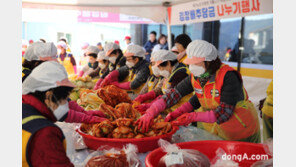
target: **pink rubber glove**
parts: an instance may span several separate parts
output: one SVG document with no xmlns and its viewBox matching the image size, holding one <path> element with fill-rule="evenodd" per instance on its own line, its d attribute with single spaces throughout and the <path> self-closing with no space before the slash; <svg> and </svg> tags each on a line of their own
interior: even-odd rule
<svg viewBox="0 0 296 167">
<path fill-rule="evenodd" d="M 112 82 L 111 85 L 114 85 L 118 87 L 119 88 L 127 90 L 131 90 L 130 86 L 130 82 L 126 82 L 120 83 L 116 81 L 114 82 Z"/>
<path fill-rule="evenodd" d="M 80 106 L 74 101 L 71 101 L 67 104 L 69 104 L 69 108 L 70 110 L 74 110 L 78 112 L 83 112 L 84 113 L 85 112 L 84 108 L 83 108 Z"/>
<path fill-rule="evenodd" d="M 69 110 L 68 113 L 67 118 L 66 116 L 65 122 L 70 123 L 99 123 L 105 120 L 107 119 L 105 118 L 103 118 L 95 116 L 91 116 L 81 112 L 78 112 L 74 110 Z"/>
<path fill-rule="evenodd" d="M 85 72 L 81 70 L 78 75 L 78 77 L 82 77 L 84 73 Z"/>
<path fill-rule="evenodd" d="M 76 64 L 74 67 L 73 65 L 74 71 L 75 75 L 77 73 L 77 69 Z"/>
<path fill-rule="evenodd" d="M 183 104 L 174 111 L 170 113 L 166 116 L 165 121 L 168 122 L 174 120 L 178 117 L 185 113 L 191 112 L 193 109 L 192 104 L 191 106 L 190 102 L 187 102 Z"/>
<path fill-rule="evenodd" d="M 200 122 L 213 123 L 217 121 L 214 111 L 210 110 L 212 111 L 200 112 L 196 112 L 186 113 L 177 118 L 177 120 L 172 122 L 173 125 L 182 126 L 188 126 L 190 123 L 195 122 Z"/>
<path fill-rule="evenodd" d="M 94 88 L 94 90 L 96 90 L 100 88 L 100 85 L 103 80 L 105 79 L 101 78 L 97 81 L 97 82 Z"/>
<path fill-rule="evenodd" d="M 145 114 L 140 117 L 135 123 L 138 124 L 138 128 L 143 130 L 142 131 L 142 132 L 146 133 L 151 125 L 152 125 L 153 119 L 155 117 L 162 111 L 164 111 L 166 107 L 166 103 L 164 99 L 160 98 L 152 104 L 148 110 L 147 110 Z"/>
<path fill-rule="evenodd" d="M 134 101 L 138 101 L 138 102 L 142 103 L 148 100 L 155 99 L 156 97 L 156 95 L 154 91 L 153 90 L 145 94 L 139 95 L 136 99 L 135 97 Z"/>
<path fill-rule="evenodd" d="M 138 106 L 134 107 L 141 113 L 145 113 L 145 111 L 153 104 L 151 103 L 145 103 L 143 104 L 142 104 Z"/>
<path fill-rule="evenodd" d="M 87 115 L 96 116 L 105 118 L 107 116 L 101 111 L 95 110 L 91 110 L 89 111 L 85 111 Z"/>
<path fill-rule="evenodd" d="M 118 81 L 119 71 L 117 70 L 115 70 L 113 71 L 105 77 L 105 78 L 100 85 L 100 88 L 104 87 L 108 85 L 113 82 Z"/>
</svg>

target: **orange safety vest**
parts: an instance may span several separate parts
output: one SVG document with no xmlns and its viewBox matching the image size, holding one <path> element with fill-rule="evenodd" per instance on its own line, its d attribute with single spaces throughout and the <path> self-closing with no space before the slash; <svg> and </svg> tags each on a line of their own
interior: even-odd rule
<svg viewBox="0 0 296 167">
<path fill-rule="evenodd" d="M 243 86 L 244 100 L 238 102 L 235 107 L 233 116 L 231 116 L 229 120 L 225 122 L 220 124 L 214 123 L 210 123 L 198 122 L 198 127 L 206 130 L 226 140 L 235 140 L 246 141 L 245 139 L 249 140 L 249 142 L 258 142 L 260 139 L 260 129 L 258 115 L 254 106 L 251 101 L 248 100 L 248 96 L 246 91 Z M 220 105 L 221 91 L 226 73 L 229 71 L 236 71 L 232 67 L 222 64 L 219 70 L 217 70 L 216 74 L 212 76 L 208 82 L 202 88 L 199 80 L 195 80 L 194 76 L 191 73 L 191 80 L 194 91 L 201 105 L 197 112 L 203 112 L 216 109 Z M 252 137 L 255 135 L 257 137 Z M 240 78 L 242 80 L 241 75 Z"/>
<path fill-rule="evenodd" d="M 66 55 L 63 61 L 61 59 L 59 55 L 58 57 L 58 61 L 61 62 L 59 63 L 63 65 L 67 72 L 68 76 L 76 74 L 75 73 L 74 68 L 72 63 L 71 62 L 71 58 L 67 52 Z"/>
</svg>

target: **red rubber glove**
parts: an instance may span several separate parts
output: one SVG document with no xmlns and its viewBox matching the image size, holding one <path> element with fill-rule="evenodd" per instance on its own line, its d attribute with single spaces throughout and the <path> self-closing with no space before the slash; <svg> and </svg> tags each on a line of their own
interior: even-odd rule
<svg viewBox="0 0 296 167">
<path fill-rule="evenodd" d="M 87 115 L 96 116 L 106 118 L 106 115 L 101 111 L 95 110 L 91 110 L 89 111 L 85 111 Z"/>
<path fill-rule="evenodd" d="M 138 102 L 142 103 L 148 100 L 155 99 L 156 97 L 156 95 L 154 91 L 153 90 L 145 94 L 139 95 L 136 99 L 135 97 L 134 101 L 138 101 Z"/>
<path fill-rule="evenodd" d="M 151 107 L 152 103 L 145 103 L 143 104 L 142 104 L 138 106 L 135 107 L 135 109 L 137 109 L 140 113 L 144 114 L 147 109 L 150 108 L 150 105 Z"/>
<path fill-rule="evenodd" d="M 78 75 L 78 77 L 82 77 L 84 73 L 85 72 L 81 70 Z"/>
<path fill-rule="evenodd" d="M 102 78 L 100 78 L 97 82 L 94 88 L 94 90 L 96 90 L 100 88 L 100 85 L 104 79 Z"/>
<path fill-rule="evenodd" d="M 174 111 L 168 114 L 165 119 L 166 122 L 169 122 L 176 119 L 178 117 L 185 113 L 191 112 L 193 109 L 192 104 L 191 106 L 190 102 L 187 102 L 185 103 L 179 107 Z"/>
<path fill-rule="evenodd" d="M 177 120 L 172 122 L 173 125 L 182 126 L 188 126 L 190 123 L 195 122 L 200 122 L 213 123 L 217 121 L 214 111 L 210 110 L 212 111 L 200 112 L 196 112 L 186 113 L 177 118 Z"/>
<path fill-rule="evenodd" d="M 69 108 L 70 110 L 74 110 L 78 112 L 82 112 L 85 113 L 84 107 L 83 109 L 81 106 L 79 106 L 75 101 L 71 101 L 67 104 L 69 104 Z"/>
<path fill-rule="evenodd" d="M 144 132 L 144 133 L 148 131 L 150 126 L 152 125 L 153 119 L 155 117 L 162 111 L 164 111 L 166 107 L 166 103 L 164 99 L 160 98 L 152 104 L 150 108 L 147 110 L 145 114 L 138 119 L 135 123 L 136 124 L 138 124 L 138 128 L 143 130 L 141 131 Z"/>
<path fill-rule="evenodd" d="M 75 75 L 77 73 L 77 69 L 76 64 L 74 67 L 73 65 L 74 71 Z"/>
<path fill-rule="evenodd" d="M 100 85 L 100 88 L 104 87 L 111 84 L 113 82 L 118 81 L 119 73 L 119 71 L 117 70 L 115 70 L 113 71 L 105 77 L 105 78 Z"/>
<path fill-rule="evenodd" d="M 70 123 L 99 123 L 105 120 L 107 119 L 105 118 L 95 116 L 91 116 L 81 112 L 78 112 L 74 110 L 69 110 L 68 114 L 65 120 L 65 122 Z"/>
<path fill-rule="evenodd" d="M 131 90 L 130 86 L 130 82 L 118 83 L 120 82 L 114 81 L 116 82 L 112 82 L 111 85 L 114 85 L 118 87 L 119 88 L 126 90 Z"/>
</svg>

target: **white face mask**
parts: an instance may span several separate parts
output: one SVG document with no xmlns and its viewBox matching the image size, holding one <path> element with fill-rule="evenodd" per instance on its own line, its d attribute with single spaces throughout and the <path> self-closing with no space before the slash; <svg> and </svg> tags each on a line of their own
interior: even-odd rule
<svg viewBox="0 0 296 167">
<path fill-rule="evenodd" d="M 161 70 L 160 69 L 159 74 L 165 78 L 169 78 L 170 74 L 170 72 L 166 70 Z"/>
<path fill-rule="evenodd" d="M 160 74 L 159 70 L 160 72 L 160 69 L 156 66 L 152 66 L 152 71 L 155 76 L 159 76 Z"/>
<path fill-rule="evenodd" d="M 67 114 L 69 110 L 69 105 L 67 101 L 65 104 L 61 105 L 59 105 L 57 109 L 53 111 L 53 113 L 57 120 L 60 120 L 63 116 L 64 118 L 65 114 Z"/>
<path fill-rule="evenodd" d="M 115 64 L 117 58 L 113 56 L 111 57 L 109 57 L 109 61 L 113 64 Z"/>
<path fill-rule="evenodd" d="M 106 65 L 105 64 L 99 63 L 99 68 L 104 69 L 106 68 Z"/>
<path fill-rule="evenodd" d="M 193 75 L 197 77 L 204 73 L 205 73 L 205 68 L 201 67 L 203 66 L 193 65 L 189 65 L 189 69 Z"/>
<path fill-rule="evenodd" d="M 126 61 L 126 65 L 130 68 L 134 67 L 135 65 L 136 64 L 128 61 Z"/>
</svg>

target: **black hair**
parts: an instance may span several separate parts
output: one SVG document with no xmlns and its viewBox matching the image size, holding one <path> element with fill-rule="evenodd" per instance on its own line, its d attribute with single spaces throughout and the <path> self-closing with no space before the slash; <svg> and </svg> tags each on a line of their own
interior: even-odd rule
<svg viewBox="0 0 296 167">
<path fill-rule="evenodd" d="M 60 41 L 65 41 L 63 42 L 67 43 L 66 39 L 62 38 L 61 37 Z"/>
<path fill-rule="evenodd" d="M 167 40 L 167 36 L 163 34 L 162 33 L 159 37 L 157 42 L 160 43 L 160 41 L 163 37 L 164 38 Z"/>
<path fill-rule="evenodd" d="M 24 68 L 28 68 L 28 69 L 32 70 L 44 62 L 45 61 L 39 60 L 35 60 L 29 61 L 25 59 L 22 65 Z"/>
<path fill-rule="evenodd" d="M 143 59 L 143 57 L 140 57 L 132 56 L 132 58 L 134 61 L 137 57 L 139 60 L 140 61 L 144 60 Z"/>
<path fill-rule="evenodd" d="M 73 89 L 72 87 L 61 86 L 59 87 L 53 88 L 46 91 L 36 91 L 33 93 L 29 93 L 38 99 L 42 102 L 44 103 L 46 98 L 46 92 L 48 91 L 52 91 L 53 93 L 53 95 L 51 99 L 52 102 L 56 103 L 61 100 L 66 99 L 68 98 L 66 97 L 68 97 L 70 93 Z"/>
<path fill-rule="evenodd" d="M 178 64 L 178 60 L 176 59 L 177 60 L 172 60 L 166 61 L 160 64 L 159 66 L 163 67 L 167 66 L 168 62 L 170 62 L 171 66 L 174 66 L 177 62 Z"/>
<path fill-rule="evenodd" d="M 205 67 L 210 74 L 212 74 L 216 73 L 216 72 L 220 67 L 222 63 L 220 59 L 219 58 L 218 56 L 215 60 L 210 61 L 206 61 L 205 63 Z"/>
<path fill-rule="evenodd" d="M 112 55 L 110 54 L 115 54 L 119 53 L 119 56 L 123 56 L 122 50 L 120 49 L 116 49 L 114 50 L 109 54 Z"/>
<path fill-rule="evenodd" d="M 101 60 L 105 63 L 109 60 L 102 59 L 104 60 Z"/>
<path fill-rule="evenodd" d="M 157 33 L 155 31 L 151 31 L 150 34 L 155 34 L 153 35 L 157 36 Z"/>
<path fill-rule="evenodd" d="M 41 38 L 40 41 L 44 43 L 46 43 L 46 40 L 45 40 Z"/>
<path fill-rule="evenodd" d="M 190 37 L 186 34 L 181 34 L 177 36 L 175 40 L 175 43 L 179 43 L 180 44 L 186 49 L 190 42 L 192 41 Z"/>
<path fill-rule="evenodd" d="M 96 59 L 97 58 L 97 54 L 93 53 L 91 53 L 86 56 L 90 56 Z"/>
</svg>

